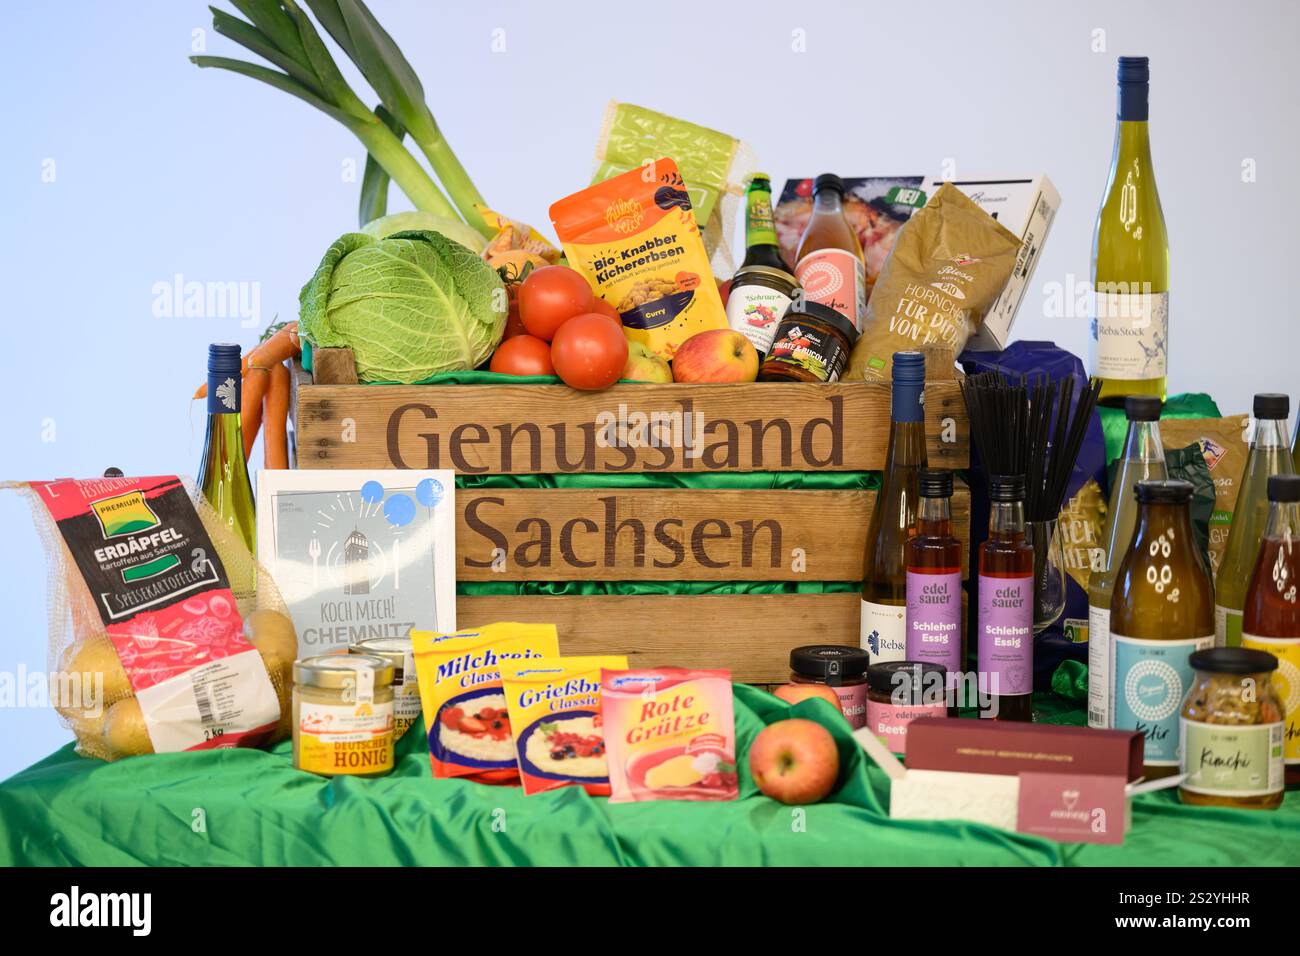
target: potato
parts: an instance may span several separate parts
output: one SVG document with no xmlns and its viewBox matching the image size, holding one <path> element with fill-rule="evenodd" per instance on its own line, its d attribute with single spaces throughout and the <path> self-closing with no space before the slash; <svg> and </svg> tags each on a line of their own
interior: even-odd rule
<svg viewBox="0 0 1300 956">
<path fill-rule="evenodd" d="M 113 701 L 133 694 L 130 681 L 113 645 L 107 636 L 96 636 L 65 652 L 62 670 L 70 674 L 79 674 L 82 682 L 83 700 L 87 693 L 97 689 L 98 674 L 103 676 L 103 701 Z"/>
<path fill-rule="evenodd" d="M 104 728 L 104 741 L 109 753 L 109 759 L 114 760 L 121 757 L 154 753 L 154 749 L 147 728 L 139 702 L 134 698 L 129 698 L 113 705 L 106 713 Z"/>
<path fill-rule="evenodd" d="M 285 614 L 272 610 L 264 609 L 251 612 L 244 619 L 244 635 L 249 642 L 262 653 L 264 658 L 272 658 L 282 661 L 286 660 L 291 664 L 297 656 L 297 635 L 292 622 Z"/>
</svg>

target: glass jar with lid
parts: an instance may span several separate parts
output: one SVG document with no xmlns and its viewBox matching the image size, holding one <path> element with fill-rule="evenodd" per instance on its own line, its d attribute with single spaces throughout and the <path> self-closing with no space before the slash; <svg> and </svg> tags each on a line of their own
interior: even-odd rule
<svg viewBox="0 0 1300 956">
<path fill-rule="evenodd" d="M 935 662 L 907 661 L 889 661 L 872 664 L 867 672 L 868 682 L 867 725 L 890 751 L 899 755 L 905 755 L 907 725 L 914 719 L 927 716 L 948 717 L 947 670 L 943 665 Z"/>
<path fill-rule="evenodd" d="M 339 654 L 310 657 L 294 662 L 293 717 L 293 760 L 295 768 L 323 775 L 381 776 L 392 771 L 394 762 L 393 665 L 381 657 L 358 654 Z"/>
<path fill-rule="evenodd" d="M 1284 790 L 1283 737 L 1283 711 L 1272 677 L 1279 664 L 1276 657 L 1264 651 L 1223 647 L 1197 651 L 1189 656 L 1194 676 L 1181 710 L 1180 735 L 1181 770 L 1187 775 L 1180 787 L 1181 800 L 1187 804 L 1254 809 L 1276 809 L 1282 802 Z"/>
<path fill-rule="evenodd" d="M 417 672 L 414 664 L 412 639 L 409 634 L 403 637 L 376 637 L 359 640 L 348 648 L 350 654 L 372 655 L 388 661 L 395 669 L 392 683 L 394 702 L 394 742 L 399 741 L 421 714 L 421 699 L 419 694 Z"/>
<path fill-rule="evenodd" d="M 791 682 L 806 684 L 813 683 L 828 686 L 839 699 L 841 709 L 852 728 L 860 728 L 866 724 L 867 672 L 870 661 L 870 654 L 861 648 L 848 645 L 810 645 L 793 649 L 790 654 Z"/>
</svg>

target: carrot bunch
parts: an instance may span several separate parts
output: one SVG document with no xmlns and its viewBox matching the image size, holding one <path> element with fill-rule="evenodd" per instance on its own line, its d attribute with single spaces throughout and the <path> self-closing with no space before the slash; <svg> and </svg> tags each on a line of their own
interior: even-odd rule
<svg viewBox="0 0 1300 956">
<path fill-rule="evenodd" d="M 290 372 L 285 362 L 300 355 L 301 349 L 296 322 L 289 322 L 271 329 L 259 344 L 242 357 L 243 382 L 241 424 L 245 456 L 249 456 L 258 433 L 264 425 L 264 467 L 278 469 L 288 468 L 287 422 L 290 392 Z M 207 394 L 206 383 L 196 390 L 193 399 L 203 399 Z"/>
</svg>

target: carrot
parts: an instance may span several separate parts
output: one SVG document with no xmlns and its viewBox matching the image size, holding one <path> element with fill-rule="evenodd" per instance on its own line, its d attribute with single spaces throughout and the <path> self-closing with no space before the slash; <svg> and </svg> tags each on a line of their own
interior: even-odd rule
<svg viewBox="0 0 1300 956">
<path fill-rule="evenodd" d="M 262 422 L 263 414 L 263 398 L 268 388 L 269 370 L 263 367 L 250 370 L 260 373 L 248 376 L 244 379 L 241 398 L 241 429 L 246 461 L 250 455 Z"/>
<path fill-rule="evenodd" d="M 287 366 L 281 363 L 270 366 L 269 385 L 266 393 L 264 451 L 264 467 L 272 469 L 288 469 L 287 421 L 290 392 L 290 375 Z"/>
<path fill-rule="evenodd" d="M 301 347 L 297 329 L 298 323 L 294 321 L 285 323 L 273 334 L 245 354 L 242 360 L 242 374 L 246 379 L 250 368 L 257 366 L 268 368 L 293 358 L 301 353 Z M 206 382 L 195 391 L 194 399 L 204 398 L 207 394 Z"/>
</svg>

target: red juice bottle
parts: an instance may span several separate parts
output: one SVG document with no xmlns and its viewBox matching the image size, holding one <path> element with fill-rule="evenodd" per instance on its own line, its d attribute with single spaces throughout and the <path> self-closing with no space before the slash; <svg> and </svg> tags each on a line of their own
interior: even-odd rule
<svg viewBox="0 0 1300 956">
<path fill-rule="evenodd" d="M 990 487 L 990 533 L 979 552 L 978 667 L 982 685 L 987 680 L 987 693 L 993 695 L 990 708 L 982 716 L 996 719 L 1027 722 L 1032 719 L 1033 662 L 1033 585 L 1034 551 L 1025 536 L 1024 502 L 1025 485 L 1023 476 L 993 477 Z"/>
<path fill-rule="evenodd" d="M 939 664 L 946 670 L 951 688 L 963 670 L 961 615 L 961 542 L 953 535 L 951 517 L 953 479 L 951 471 L 924 468 L 918 475 L 918 507 L 915 534 L 909 538 L 906 548 L 906 633 L 907 661 Z"/>
</svg>

